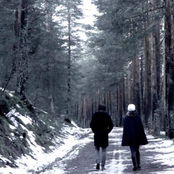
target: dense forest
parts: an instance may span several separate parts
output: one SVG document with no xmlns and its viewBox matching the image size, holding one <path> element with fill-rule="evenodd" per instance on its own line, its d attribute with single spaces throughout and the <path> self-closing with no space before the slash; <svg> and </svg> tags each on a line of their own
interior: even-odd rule
<svg viewBox="0 0 174 174">
<path fill-rule="evenodd" d="M 76 120 L 83 127 L 88 127 L 92 114 L 96 110 L 99 103 L 106 104 L 108 112 L 111 114 L 116 126 L 122 126 L 122 120 L 127 110 L 127 106 L 130 102 L 135 104 L 138 112 L 141 116 L 146 127 L 157 135 L 164 130 L 169 137 L 174 136 L 174 43 L 174 4 L 173 0 L 134 0 L 130 1 L 126 0 L 91 0 L 97 9 L 94 25 L 87 25 L 82 22 L 83 17 L 82 0 L 1 0 L 0 6 L 0 85 L 2 89 L 0 96 L 1 103 L 2 103 L 5 90 L 15 91 L 16 93 L 32 112 L 34 117 L 35 107 L 41 108 L 48 112 L 53 120 L 63 115 Z M 88 40 L 84 40 L 80 35 L 81 32 L 85 32 Z"/>
</svg>

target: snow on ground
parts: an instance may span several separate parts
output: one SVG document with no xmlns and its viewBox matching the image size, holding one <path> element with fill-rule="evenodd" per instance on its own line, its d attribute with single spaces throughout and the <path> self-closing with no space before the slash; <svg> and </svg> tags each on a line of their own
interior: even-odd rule
<svg viewBox="0 0 174 174">
<path fill-rule="evenodd" d="M 32 154 L 31 154 L 34 158 L 30 156 L 23 156 L 16 161 L 16 164 L 20 167 L 16 169 L 8 167 L 4 168 L 0 168 L 0 174 L 18 174 L 20 173 L 25 174 L 40 171 L 44 168 L 58 159 L 59 159 L 59 164 L 53 165 L 51 169 L 47 171 L 47 170 L 41 173 L 46 174 L 64 174 L 66 173 L 65 169 L 66 161 L 75 158 L 78 154 L 80 149 L 84 147 L 88 143 L 92 141 L 92 133 L 90 129 L 85 129 L 79 128 L 73 121 L 72 123 L 73 127 L 66 124 L 65 123 L 61 131 L 61 137 L 57 137 L 55 141 L 57 143 L 57 147 L 54 147 L 52 152 L 48 153 L 44 153 L 42 147 L 38 145 L 35 141 L 35 137 L 32 132 L 27 130 L 30 137 L 30 141 L 29 143 L 32 150 Z M 119 148 L 109 153 L 114 157 L 107 161 L 106 166 L 106 171 L 97 171 L 89 172 L 89 174 L 100 173 L 115 174 L 113 173 L 121 174 L 127 166 L 131 164 L 124 165 L 123 162 L 126 155 L 125 154 L 129 152 L 121 148 L 121 144 L 122 128 L 115 128 L 110 135 L 110 139 L 113 145 Z M 159 162 L 171 167 L 174 163 L 174 144 L 172 140 L 167 140 L 159 138 L 157 139 L 150 135 L 148 135 L 149 144 L 141 148 L 142 150 L 155 152 L 156 155 L 152 157 L 154 159 L 152 163 L 157 163 Z M 21 118 L 25 124 L 31 124 L 31 119 L 26 116 L 21 116 Z M 169 171 L 161 172 L 159 174 L 174 174 L 174 168 L 173 171 Z M 152 174 L 158 174 L 159 172 L 152 172 Z M 118 159 L 114 159 L 117 153 Z M 0 156 L 1 159 L 9 161 Z M 13 115 L 15 112 L 13 109 Z M 10 117 L 10 112 L 8 116 Z"/>
<path fill-rule="evenodd" d="M 148 137 L 149 144 L 143 147 L 142 149 L 145 149 L 146 151 L 150 151 L 155 153 L 156 154 L 158 155 L 153 156 L 153 163 L 159 163 L 159 162 L 164 165 L 171 166 L 173 166 L 174 164 L 174 142 L 171 140 L 167 140 L 160 138 L 155 138 L 151 135 L 146 136 Z M 173 172 L 174 174 L 174 170 L 173 168 Z M 151 143 L 152 141 L 153 143 L 153 144 Z"/>
<path fill-rule="evenodd" d="M 112 144 L 110 143 L 110 145 L 113 145 L 116 147 L 121 147 L 117 149 L 116 149 L 113 151 L 108 151 L 107 154 L 110 153 L 112 154 L 112 157 L 110 161 L 106 160 L 106 170 L 102 171 L 99 172 L 107 174 L 113 174 L 117 173 L 118 174 L 122 174 L 122 173 L 127 166 L 128 165 L 123 164 L 123 160 L 124 162 L 125 160 L 124 154 L 129 152 L 126 152 L 128 151 L 122 149 L 121 146 L 122 130 L 122 128 L 114 128 L 110 134 L 109 135 L 110 138 L 109 139 Z M 114 158 L 117 156 L 118 156 L 118 159 Z M 89 173 L 91 174 L 95 173 L 93 172 Z"/>
<path fill-rule="evenodd" d="M 53 152 L 49 153 L 44 153 L 44 151 L 42 147 L 38 145 L 35 141 L 35 136 L 32 131 L 28 131 L 23 125 L 22 127 L 27 131 L 30 138 L 30 142 L 29 140 L 28 142 L 32 151 L 32 154 L 31 154 L 34 158 L 28 155 L 29 156 L 23 156 L 20 158 L 16 160 L 16 163 L 19 168 L 14 168 L 8 167 L 4 168 L 0 168 L 0 173 L 3 174 L 20 174 L 18 173 L 24 174 L 29 173 L 34 171 L 35 172 L 40 170 L 49 164 L 53 162 L 58 158 L 62 158 L 66 157 L 68 158 L 66 155 L 70 152 L 75 145 L 79 144 L 79 139 L 83 134 L 85 135 L 91 130 L 87 129 L 84 129 L 80 128 L 73 122 L 71 123 L 75 126 L 69 126 L 65 124 L 64 125 L 61 131 L 62 138 L 58 137 L 55 140 L 56 144 L 57 142 L 57 147 L 54 147 L 54 148 Z M 8 118 L 9 116 L 10 118 L 12 113 L 14 115 L 17 114 L 25 124 L 27 124 L 31 123 L 31 119 L 29 117 L 20 115 L 13 110 L 12 112 L 8 114 Z M 81 145 L 86 145 L 84 144 L 88 143 L 89 139 L 90 138 L 86 137 L 80 142 Z M 56 170 L 57 173 L 61 174 L 63 171 L 63 165 L 61 170 L 61 168 Z M 0 158 L 4 160 L 4 161 L 8 161 L 8 160 L 0 156 Z M 11 125 L 10 127 L 15 128 L 15 127 Z M 77 155 L 77 152 L 76 154 L 73 155 Z"/>
<path fill-rule="evenodd" d="M 96 171 L 94 170 L 90 171 L 90 166 L 86 166 L 85 171 L 85 173 L 92 174 L 121 174 L 125 173 L 125 169 L 129 168 L 133 168 L 132 167 L 131 159 L 129 163 L 125 163 L 125 161 L 129 161 L 127 156 L 130 156 L 129 148 L 125 149 L 124 150 L 121 146 L 122 130 L 122 128 L 114 128 L 109 137 L 110 137 L 110 146 L 112 146 L 116 148 L 113 150 L 108 150 L 107 155 L 107 156 L 111 156 L 110 158 L 106 160 L 106 169 L 103 171 Z M 150 152 L 150 151 L 154 152 L 154 156 L 152 156 L 152 163 L 155 163 L 164 164 L 168 166 L 174 166 L 174 144 L 172 140 L 168 140 L 159 138 L 157 140 L 154 136 L 148 135 L 149 144 L 141 147 L 141 150 Z M 83 141 L 82 139 L 79 143 L 79 147 L 74 149 L 72 152 L 61 161 L 59 161 L 60 165 L 55 165 L 51 171 L 44 172 L 43 174 L 52 174 L 59 173 L 60 168 L 62 165 L 62 170 L 60 174 L 64 174 L 69 173 L 65 170 L 66 162 L 72 159 L 72 160 L 77 156 L 79 151 L 77 151 L 81 148 L 80 145 Z M 151 172 L 148 173 L 155 174 L 172 174 L 174 173 L 174 169 L 170 168 L 169 171 Z M 93 140 L 93 134 L 91 133 L 90 132 L 89 136 L 91 139 L 92 142 Z M 75 172 L 78 166 L 74 166 L 74 167 Z M 95 162 L 93 165 L 93 169 L 95 169 Z M 85 144 L 89 142 L 88 140 L 87 142 L 83 144 Z M 147 157 L 145 156 L 146 159 L 148 156 L 147 154 Z"/>
</svg>

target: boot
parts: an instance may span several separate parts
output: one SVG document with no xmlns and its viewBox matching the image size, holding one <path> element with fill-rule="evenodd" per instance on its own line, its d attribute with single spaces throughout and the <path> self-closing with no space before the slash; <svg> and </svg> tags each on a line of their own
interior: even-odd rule
<svg viewBox="0 0 174 174">
<path fill-rule="evenodd" d="M 102 170 L 105 170 L 105 161 L 104 163 L 102 160 L 101 165 Z"/>
<path fill-rule="evenodd" d="M 132 157 L 133 169 L 131 170 L 136 171 L 137 169 L 137 162 L 135 157 Z"/>
<path fill-rule="evenodd" d="M 137 169 L 141 169 L 140 160 L 140 154 L 138 153 L 136 154 L 137 164 Z"/>
<path fill-rule="evenodd" d="M 100 168 L 100 163 L 97 163 L 96 168 L 98 171 Z"/>
<path fill-rule="evenodd" d="M 102 170 L 105 170 L 105 164 L 104 166 L 103 161 L 101 165 Z"/>
</svg>

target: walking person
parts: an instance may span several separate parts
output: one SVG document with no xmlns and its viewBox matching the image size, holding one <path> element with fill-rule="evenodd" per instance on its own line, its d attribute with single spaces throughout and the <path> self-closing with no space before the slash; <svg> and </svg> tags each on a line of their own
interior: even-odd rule
<svg viewBox="0 0 174 174">
<path fill-rule="evenodd" d="M 109 144 L 108 138 L 108 134 L 110 133 L 113 128 L 113 124 L 112 120 L 110 116 L 106 111 L 106 106 L 104 105 L 99 105 L 98 108 L 98 112 L 94 113 L 91 121 L 90 126 L 94 134 L 94 144 L 96 152 L 96 169 L 99 170 L 100 168 L 100 150 L 101 148 L 101 153 L 102 155 L 101 160 L 101 164 L 102 170 L 104 170 L 106 159 L 106 150 Z"/>
<path fill-rule="evenodd" d="M 128 107 L 128 111 L 125 118 L 124 117 L 123 129 L 122 146 L 128 146 L 130 147 L 131 155 L 133 166 L 133 171 L 135 171 L 139 169 L 141 169 L 140 160 L 140 154 L 139 149 L 140 145 L 144 145 L 148 144 L 148 142 L 145 134 L 143 125 L 141 119 L 138 115 L 136 111 L 135 105 L 133 104 L 129 104 Z"/>
</svg>

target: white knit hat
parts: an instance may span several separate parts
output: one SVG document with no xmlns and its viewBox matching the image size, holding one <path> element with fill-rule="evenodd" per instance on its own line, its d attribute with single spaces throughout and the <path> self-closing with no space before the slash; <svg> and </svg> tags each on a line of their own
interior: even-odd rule
<svg viewBox="0 0 174 174">
<path fill-rule="evenodd" d="M 129 104 L 128 107 L 128 111 L 135 111 L 136 108 L 134 104 Z"/>
</svg>

